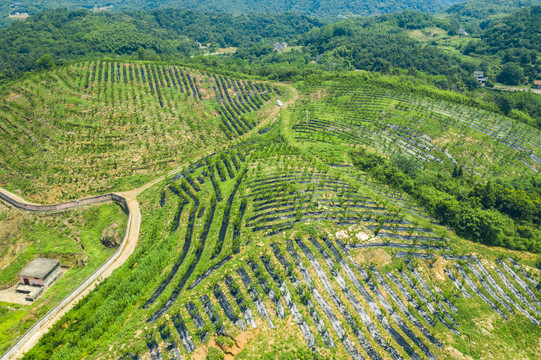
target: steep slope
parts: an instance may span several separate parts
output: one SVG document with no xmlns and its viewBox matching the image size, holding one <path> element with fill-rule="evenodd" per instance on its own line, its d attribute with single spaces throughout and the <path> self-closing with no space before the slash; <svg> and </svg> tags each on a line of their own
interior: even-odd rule
<svg viewBox="0 0 541 360">
<path fill-rule="evenodd" d="M 200 358 L 214 352 L 251 359 L 298 358 L 414 358 L 456 358 L 463 355 L 502 359 L 514 357 L 537 358 L 537 343 L 541 333 L 539 271 L 532 269 L 536 255 L 526 252 L 516 252 L 465 241 L 422 210 L 409 195 L 383 184 L 351 164 L 350 150 L 363 144 L 385 154 L 393 148 L 409 157 L 423 157 L 423 166 L 435 166 L 435 171 L 452 168 L 450 157 L 445 160 L 428 137 L 434 119 L 449 136 L 449 143 L 458 144 L 456 128 L 474 138 L 479 132 L 489 147 L 501 141 L 501 152 L 519 153 L 530 147 L 536 154 L 539 134 L 532 132 L 513 132 L 514 142 L 487 130 L 495 126 L 503 131 L 509 120 L 460 104 L 461 98 L 393 79 L 370 79 L 360 74 L 349 74 L 335 82 L 308 81 L 302 85 L 304 92 L 294 109 L 288 103 L 274 123 L 230 147 L 195 161 L 174 177 L 142 195 L 143 218 L 141 242 L 132 258 L 72 311 L 26 355 L 26 359 L 129 358 Z M 396 124 L 399 114 L 428 135 L 419 135 Z M 503 169 L 504 173 L 534 171 L 518 161 Z M 449 156 L 465 162 L 462 151 L 449 145 Z M 477 167 L 490 166 L 491 157 L 476 159 Z M 370 136 L 389 136 L 388 146 Z M 476 119 L 463 124 L 461 118 Z"/>
<path fill-rule="evenodd" d="M 263 118 L 270 99 L 277 96 L 279 90 L 259 82 L 231 79 L 174 66 L 156 65 L 152 63 L 126 63 L 111 61 L 83 62 L 53 71 L 38 73 L 9 85 L 2 92 L 0 115 L 0 186 L 7 186 L 14 191 L 20 191 L 31 200 L 50 201 L 78 198 L 83 194 L 93 194 L 121 190 L 145 183 L 158 174 L 176 167 L 197 151 L 216 148 L 250 131 Z"/>
</svg>

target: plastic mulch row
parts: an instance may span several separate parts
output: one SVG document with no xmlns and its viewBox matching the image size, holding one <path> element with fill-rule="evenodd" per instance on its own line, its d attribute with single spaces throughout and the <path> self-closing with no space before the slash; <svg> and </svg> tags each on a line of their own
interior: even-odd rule
<svg viewBox="0 0 541 360">
<path fill-rule="evenodd" d="M 239 307 L 246 323 L 253 328 L 258 328 L 254 318 L 251 310 L 247 303 L 246 299 L 242 293 L 241 293 L 240 289 L 231 276 L 226 276 L 225 281 L 230 293 Z"/>
<path fill-rule="evenodd" d="M 177 345 L 172 336 L 170 330 L 165 328 L 165 325 L 163 325 L 158 329 L 160 334 L 160 335 L 166 346 L 168 351 L 169 351 L 170 358 L 173 360 L 181 360 L 180 353 Z"/>
<path fill-rule="evenodd" d="M 174 326 L 178 333 L 180 337 L 182 343 L 185 349 L 188 354 L 195 350 L 195 346 L 189 333 L 185 323 L 180 314 L 178 314 L 174 316 L 173 315 L 172 319 Z"/>
<path fill-rule="evenodd" d="M 439 313 L 434 306 L 428 299 L 411 278 L 405 271 L 399 271 L 399 273 L 408 286 L 412 289 L 417 296 L 426 307 L 430 313 L 434 316 L 445 326 L 452 332 L 457 335 L 461 333 L 451 324 L 445 319 Z"/>
<path fill-rule="evenodd" d="M 361 294 L 380 323 L 389 334 L 404 350 L 412 359 L 420 359 L 419 355 L 414 351 L 402 336 L 391 325 L 381 311 L 378 305 L 364 287 L 336 248 L 329 239 L 325 238 L 324 240 L 334 257 L 346 274 L 350 280 Z M 381 347 L 385 349 L 392 358 L 399 358 L 400 356 L 396 350 L 382 338 L 379 332 L 374 331 L 376 326 L 371 334 Z M 336 266 L 334 261 L 317 240 L 311 239 L 312 243 L 317 247 L 327 263 L 330 270 Z M 339 272 L 334 271 L 335 277 L 345 293 L 352 292 L 348 288 L 344 280 Z M 361 306 L 357 299 L 351 293 L 349 297 L 351 304 L 356 304 L 355 308 L 360 310 Z M 376 286 L 367 282 L 377 297 L 379 290 L 375 292 Z M 412 330 L 406 329 L 404 324 L 403 330 L 407 335 Z M 415 341 L 421 343 L 415 336 Z M 350 261 L 356 265 L 351 258 Z M 358 266 L 357 271 L 361 270 Z"/>
<path fill-rule="evenodd" d="M 193 302 L 188 302 L 185 306 L 194 324 L 198 330 L 199 331 L 200 339 L 202 343 L 206 342 L 208 331 L 204 331 L 205 322 L 204 321 L 200 314 L 199 310 Z"/>
<path fill-rule="evenodd" d="M 276 316 L 280 319 L 285 318 L 285 311 L 282 303 L 280 299 L 271 287 L 268 286 L 266 279 L 262 276 L 260 272 L 260 267 L 256 263 L 252 261 L 248 261 L 248 264 L 254 274 L 257 280 L 264 292 L 271 300 L 275 304 Z"/>
<path fill-rule="evenodd" d="M 246 331 L 246 326 L 242 318 L 238 317 L 235 313 L 232 307 L 227 298 L 223 293 L 220 286 L 217 284 L 213 289 L 214 296 L 216 297 L 220 306 L 223 310 L 228 319 L 243 331 Z"/>
<path fill-rule="evenodd" d="M 442 345 L 440 341 L 434 337 L 430 331 L 411 313 L 401 299 L 387 283 L 380 273 L 375 269 L 371 269 L 374 277 L 378 282 L 384 289 L 394 302 L 397 306 L 411 323 L 416 326 L 425 337 L 432 343 L 439 348 L 442 348 Z"/>
<path fill-rule="evenodd" d="M 226 332 L 220 317 L 218 313 L 215 310 L 211 302 L 209 297 L 205 294 L 200 297 L 200 299 L 202 304 L 205 311 L 210 319 L 212 323 L 215 327 L 217 335 L 221 335 L 222 336 L 226 335 Z"/>
<path fill-rule="evenodd" d="M 149 350 L 150 356 L 152 360 L 163 360 L 163 359 L 161 355 L 157 341 L 154 339 L 153 339 L 149 342 L 148 340 L 146 343 Z"/>
<path fill-rule="evenodd" d="M 316 342 L 312 332 L 310 328 L 304 319 L 297 306 L 293 301 L 290 293 L 286 283 L 281 280 L 274 270 L 271 264 L 268 260 L 263 257 L 260 257 L 263 263 L 265 268 L 273 280 L 277 283 L 279 287 L 285 302 L 289 309 L 292 315 L 294 320 L 299 327 L 307 344 L 311 348 L 315 348 Z"/>
<path fill-rule="evenodd" d="M 242 266 L 236 270 L 243 283 L 247 290 L 261 318 L 265 319 L 269 325 L 271 329 L 275 327 L 262 300 L 261 299 L 254 284 L 246 271 Z"/>
<path fill-rule="evenodd" d="M 473 281 L 467 274 L 463 268 L 459 264 L 455 264 L 456 269 L 465 281 L 467 285 L 471 288 L 472 291 L 484 301 L 496 312 L 500 315 L 507 321 L 507 315 L 492 302 L 485 294 L 481 292 L 477 286 Z"/>
<path fill-rule="evenodd" d="M 296 276 L 290 263 L 284 258 L 276 244 L 272 243 L 271 246 L 275 255 L 278 260 L 282 265 L 286 271 L 290 280 L 297 291 L 301 297 L 301 301 L 307 309 L 318 331 L 322 337 L 326 345 L 330 347 L 335 347 L 334 342 L 327 330 L 327 328 L 316 309 L 311 299 L 305 294 L 305 290 L 301 283 Z M 356 350 L 353 354 L 357 353 Z"/>
</svg>

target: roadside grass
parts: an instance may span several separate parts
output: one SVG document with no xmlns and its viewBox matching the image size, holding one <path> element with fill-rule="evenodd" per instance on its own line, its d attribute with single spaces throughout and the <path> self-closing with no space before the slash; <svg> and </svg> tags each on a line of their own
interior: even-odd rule
<svg viewBox="0 0 541 360">
<path fill-rule="evenodd" d="M 119 236 L 124 237 L 127 221 L 127 217 L 117 205 L 111 204 L 93 206 L 68 212 L 45 214 L 30 214 L 14 209 L 3 210 L 9 212 L 20 212 L 7 217 L 24 224 L 22 231 L 11 235 L 10 243 L 16 244 L 20 252 L 12 263 L 0 272 L 0 277 L 5 285 L 12 284 L 17 281 L 17 273 L 31 260 L 35 257 L 51 257 L 60 259 L 62 266 L 69 266 L 68 270 L 48 289 L 39 298 L 36 302 L 28 305 L 1 304 L 2 308 L 9 306 L 15 310 L 0 311 L 0 353 L 4 352 L 10 346 L 43 315 L 66 296 L 113 254 L 115 249 L 105 247 L 101 244 L 100 239 L 103 229 L 118 221 Z M 86 266 L 81 266 L 79 261 L 86 259 Z"/>
</svg>

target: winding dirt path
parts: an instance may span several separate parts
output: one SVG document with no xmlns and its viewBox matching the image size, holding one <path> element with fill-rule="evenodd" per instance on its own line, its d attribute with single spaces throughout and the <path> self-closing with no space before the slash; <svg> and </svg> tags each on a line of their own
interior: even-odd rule
<svg viewBox="0 0 541 360">
<path fill-rule="evenodd" d="M 121 245 L 115 254 L 110 258 L 88 278 L 30 328 L 2 357 L 1 360 L 14 359 L 19 359 L 36 344 L 43 335 L 47 333 L 54 323 L 72 308 L 83 298 L 89 293 L 104 279 L 110 276 L 114 270 L 121 266 L 132 253 L 136 247 L 139 235 L 141 220 L 141 216 L 138 203 L 135 196 L 130 192 L 114 194 L 117 202 L 122 200 L 127 207 L 129 214 L 126 234 Z M 32 206 L 33 210 L 28 211 L 63 211 L 77 208 L 83 206 L 104 202 L 103 197 L 97 197 L 92 201 L 82 204 L 78 201 L 61 204 L 41 206 L 27 202 L 6 190 L 0 189 L 1 198 L 8 203 L 17 207 L 22 208 L 26 206 Z"/>
<path fill-rule="evenodd" d="M 134 251 L 138 241 L 141 223 L 141 216 L 137 196 L 149 188 L 165 180 L 166 176 L 172 176 L 184 169 L 187 164 L 159 177 L 139 188 L 124 192 L 120 192 L 53 205 L 41 205 L 33 204 L 14 194 L 0 187 L 0 198 L 13 206 L 30 211 L 63 211 L 97 203 L 109 201 L 124 202 L 129 210 L 128 228 L 124 239 L 117 252 L 104 264 L 71 293 L 39 320 L 2 356 L 0 360 L 21 359 L 57 321 L 87 295 L 102 281 L 111 275 L 113 271 L 122 265 Z M 275 107 L 269 115 L 243 137 L 249 136 L 269 125 L 277 119 L 281 110 L 290 106 L 298 99 L 299 95 L 295 88 L 287 84 L 277 84 L 289 87 L 293 96 L 281 107 Z M 192 162 L 201 159 L 209 154 L 205 153 L 191 160 Z M 213 150 L 218 151 L 231 145 L 226 143 L 222 148 Z M 108 195 L 112 199 L 105 199 Z"/>
</svg>

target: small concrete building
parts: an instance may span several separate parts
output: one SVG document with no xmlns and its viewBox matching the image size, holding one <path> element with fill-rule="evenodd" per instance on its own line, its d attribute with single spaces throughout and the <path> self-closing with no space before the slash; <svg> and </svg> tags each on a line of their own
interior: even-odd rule
<svg viewBox="0 0 541 360">
<path fill-rule="evenodd" d="M 279 43 L 281 42 L 278 42 L 273 45 L 274 52 L 275 51 L 279 52 L 285 50 L 283 49 L 287 48 L 288 44 L 285 42 Z"/>
<path fill-rule="evenodd" d="M 534 80 L 533 88 L 536 89 L 541 89 L 541 80 Z"/>
<path fill-rule="evenodd" d="M 21 284 L 35 286 L 39 286 L 43 287 L 47 286 L 55 280 L 61 273 L 60 261 L 56 259 L 36 258 L 22 269 L 18 274 L 21 280 Z"/>
<path fill-rule="evenodd" d="M 484 72 L 482 71 L 474 71 L 473 74 L 474 78 L 475 77 L 479 84 L 480 85 L 484 86 L 488 78 L 484 76 Z"/>
<path fill-rule="evenodd" d="M 458 31 L 458 34 L 461 36 L 469 36 L 470 34 L 466 32 L 464 28 L 460 28 Z"/>
</svg>

